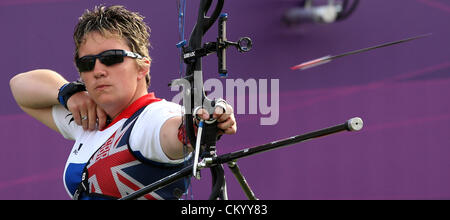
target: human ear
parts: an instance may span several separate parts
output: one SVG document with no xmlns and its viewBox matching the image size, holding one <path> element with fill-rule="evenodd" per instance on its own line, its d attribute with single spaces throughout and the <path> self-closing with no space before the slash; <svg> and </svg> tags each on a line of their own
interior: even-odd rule
<svg viewBox="0 0 450 220">
<path fill-rule="evenodd" d="M 146 75 L 149 74 L 151 65 L 151 59 L 146 57 L 145 57 L 141 59 L 143 60 L 138 61 L 139 75 L 139 79 L 145 78 Z"/>
</svg>

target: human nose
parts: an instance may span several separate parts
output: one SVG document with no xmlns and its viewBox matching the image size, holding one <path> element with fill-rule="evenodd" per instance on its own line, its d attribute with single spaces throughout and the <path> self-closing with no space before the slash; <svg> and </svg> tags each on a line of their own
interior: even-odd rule
<svg viewBox="0 0 450 220">
<path fill-rule="evenodd" d="M 101 63 L 99 59 L 96 59 L 94 68 L 93 72 L 94 70 L 94 77 L 96 78 L 100 78 L 106 76 L 106 72 L 105 67 L 106 67 L 105 65 Z"/>
</svg>

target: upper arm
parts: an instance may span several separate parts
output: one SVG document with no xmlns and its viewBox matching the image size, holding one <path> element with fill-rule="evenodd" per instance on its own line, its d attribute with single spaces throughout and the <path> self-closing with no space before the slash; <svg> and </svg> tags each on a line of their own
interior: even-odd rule
<svg viewBox="0 0 450 220">
<path fill-rule="evenodd" d="M 163 125 L 160 131 L 160 141 L 163 152 L 165 153 L 167 157 L 173 160 L 183 159 L 186 155 L 183 149 L 183 144 L 179 141 L 178 136 L 178 130 L 182 122 L 182 118 L 180 117 L 174 117 L 169 119 L 163 124 Z M 188 149 L 189 152 L 193 150 L 189 149 Z"/>
<path fill-rule="evenodd" d="M 58 90 L 63 84 L 67 82 L 62 76 L 51 70 L 39 69 L 15 75 L 10 81 L 10 88 L 14 98 L 21 109 L 29 115 L 38 120 L 50 128 L 59 132 L 58 128 L 53 119 L 52 110 L 53 105 L 59 104 L 56 99 L 58 95 Z"/>
<path fill-rule="evenodd" d="M 129 139 L 130 148 L 145 159 L 160 163 L 177 164 L 182 163 L 188 152 L 183 150 L 183 144 L 178 139 L 178 129 L 182 122 L 182 110 L 180 106 L 175 104 L 162 101 L 150 105 L 141 113 L 134 126 Z"/>
<path fill-rule="evenodd" d="M 59 90 L 59 88 L 67 82 L 62 76 L 51 70 L 39 69 L 15 75 L 10 81 L 10 87 L 14 98 L 21 109 L 25 112 L 45 125 L 63 135 L 65 138 L 73 140 L 76 136 L 80 134 L 80 129 L 73 124 L 70 117 L 66 117 L 70 112 L 66 111 L 59 103 L 57 99 Z"/>
</svg>

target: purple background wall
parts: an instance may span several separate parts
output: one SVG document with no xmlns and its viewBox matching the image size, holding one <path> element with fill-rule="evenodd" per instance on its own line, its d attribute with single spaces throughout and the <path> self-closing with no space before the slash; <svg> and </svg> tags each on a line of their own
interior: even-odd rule
<svg viewBox="0 0 450 220">
<path fill-rule="evenodd" d="M 266 0 L 226 1 L 226 11 L 230 14 L 229 38 L 233 40 L 247 35 L 253 38 L 255 45 L 253 52 L 243 56 L 234 51 L 229 53 L 230 79 L 280 79 L 280 121 L 274 126 L 259 126 L 259 120 L 263 115 L 237 115 L 239 130 L 238 135 L 225 137 L 220 143 L 220 154 L 233 151 L 341 123 L 352 117 L 359 116 L 365 120 L 365 129 L 358 133 L 342 133 L 244 159 L 239 162 L 243 172 L 258 197 L 264 199 L 450 199 L 450 103 L 448 97 L 450 93 L 450 2 L 441 0 L 406 0 L 386 1 L 364 0 L 351 19 L 333 25 L 305 26 L 301 31 L 289 29 L 280 24 L 281 14 L 296 1 Z M 85 9 L 104 2 L 95 0 L 0 0 L 1 45 L 0 64 L 2 68 L 0 94 L 3 104 L 0 108 L 0 137 L 2 141 L 0 157 L 0 199 L 68 199 L 62 183 L 63 168 L 72 144 L 27 116 L 16 106 L 7 83 L 15 74 L 38 68 L 49 68 L 57 71 L 72 81 L 78 77 L 72 62 L 73 45 L 72 32 L 77 19 Z M 107 4 L 123 4 L 128 8 L 142 13 L 152 28 L 153 59 L 152 74 L 152 89 L 159 96 L 170 100 L 175 94 L 167 89 L 167 82 L 177 77 L 178 52 L 174 45 L 177 41 L 177 14 L 175 1 L 163 1 L 113 0 Z M 431 37 L 405 44 L 347 58 L 303 72 L 291 72 L 289 67 L 304 61 L 330 54 L 335 54 L 425 33 L 434 33 Z M 205 169 L 202 181 L 194 181 L 194 199 L 205 199 L 210 191 L 209 172 Z M 235 179 L 226 168 L 230 199 L 246 199 Z M 207 58 L 205 68 L 206 79 L 216 77 L 216 58 Z M 190 18 L 186 29 L 190 31 L 197 8 L 197 1 L 189 1 L 187 13 Z"/>
</svg>

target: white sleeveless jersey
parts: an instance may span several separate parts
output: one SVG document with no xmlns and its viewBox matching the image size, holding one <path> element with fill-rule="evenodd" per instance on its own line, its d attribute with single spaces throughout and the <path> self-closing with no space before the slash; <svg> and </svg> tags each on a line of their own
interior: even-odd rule
<svg viewBox="0 0 450 220">
<path fill-rule="evenodd" d="M 101 146 L 105 144 L 116 131 L 121 128 L 126 121 L 138 110 L 145 107 L 136 121 L 129 137 L 129 148 L 135 153 L 133 154 L 157 164 L 176 165 L 182 164 L 186 160 L 172 160 L 168 158 L 161 148 L 160 139 L 160 130 L 163 125 L 168 119 L 182 115 L 182 108 L 180 105 L 155 98 L 153 93 L 139 99 L 130 106 L 124 111 L 104 130 L 86 131 L 74 122 L 71 113 L 61 106 L 54 106 L 52 112 L 54 120 L 61 134 L 67 139 L 75 141 L 65 167 L 63 181 L 68 194 L 73 197 L 76 190 L 81 181 L 83 170 L 93 154 L 97 152 Z M 153 197 L 157 199 L 166 199 L 162 196 L 155 194 Z M 151 103 L 145 108 L 150 99 Z"/>
</svg>

